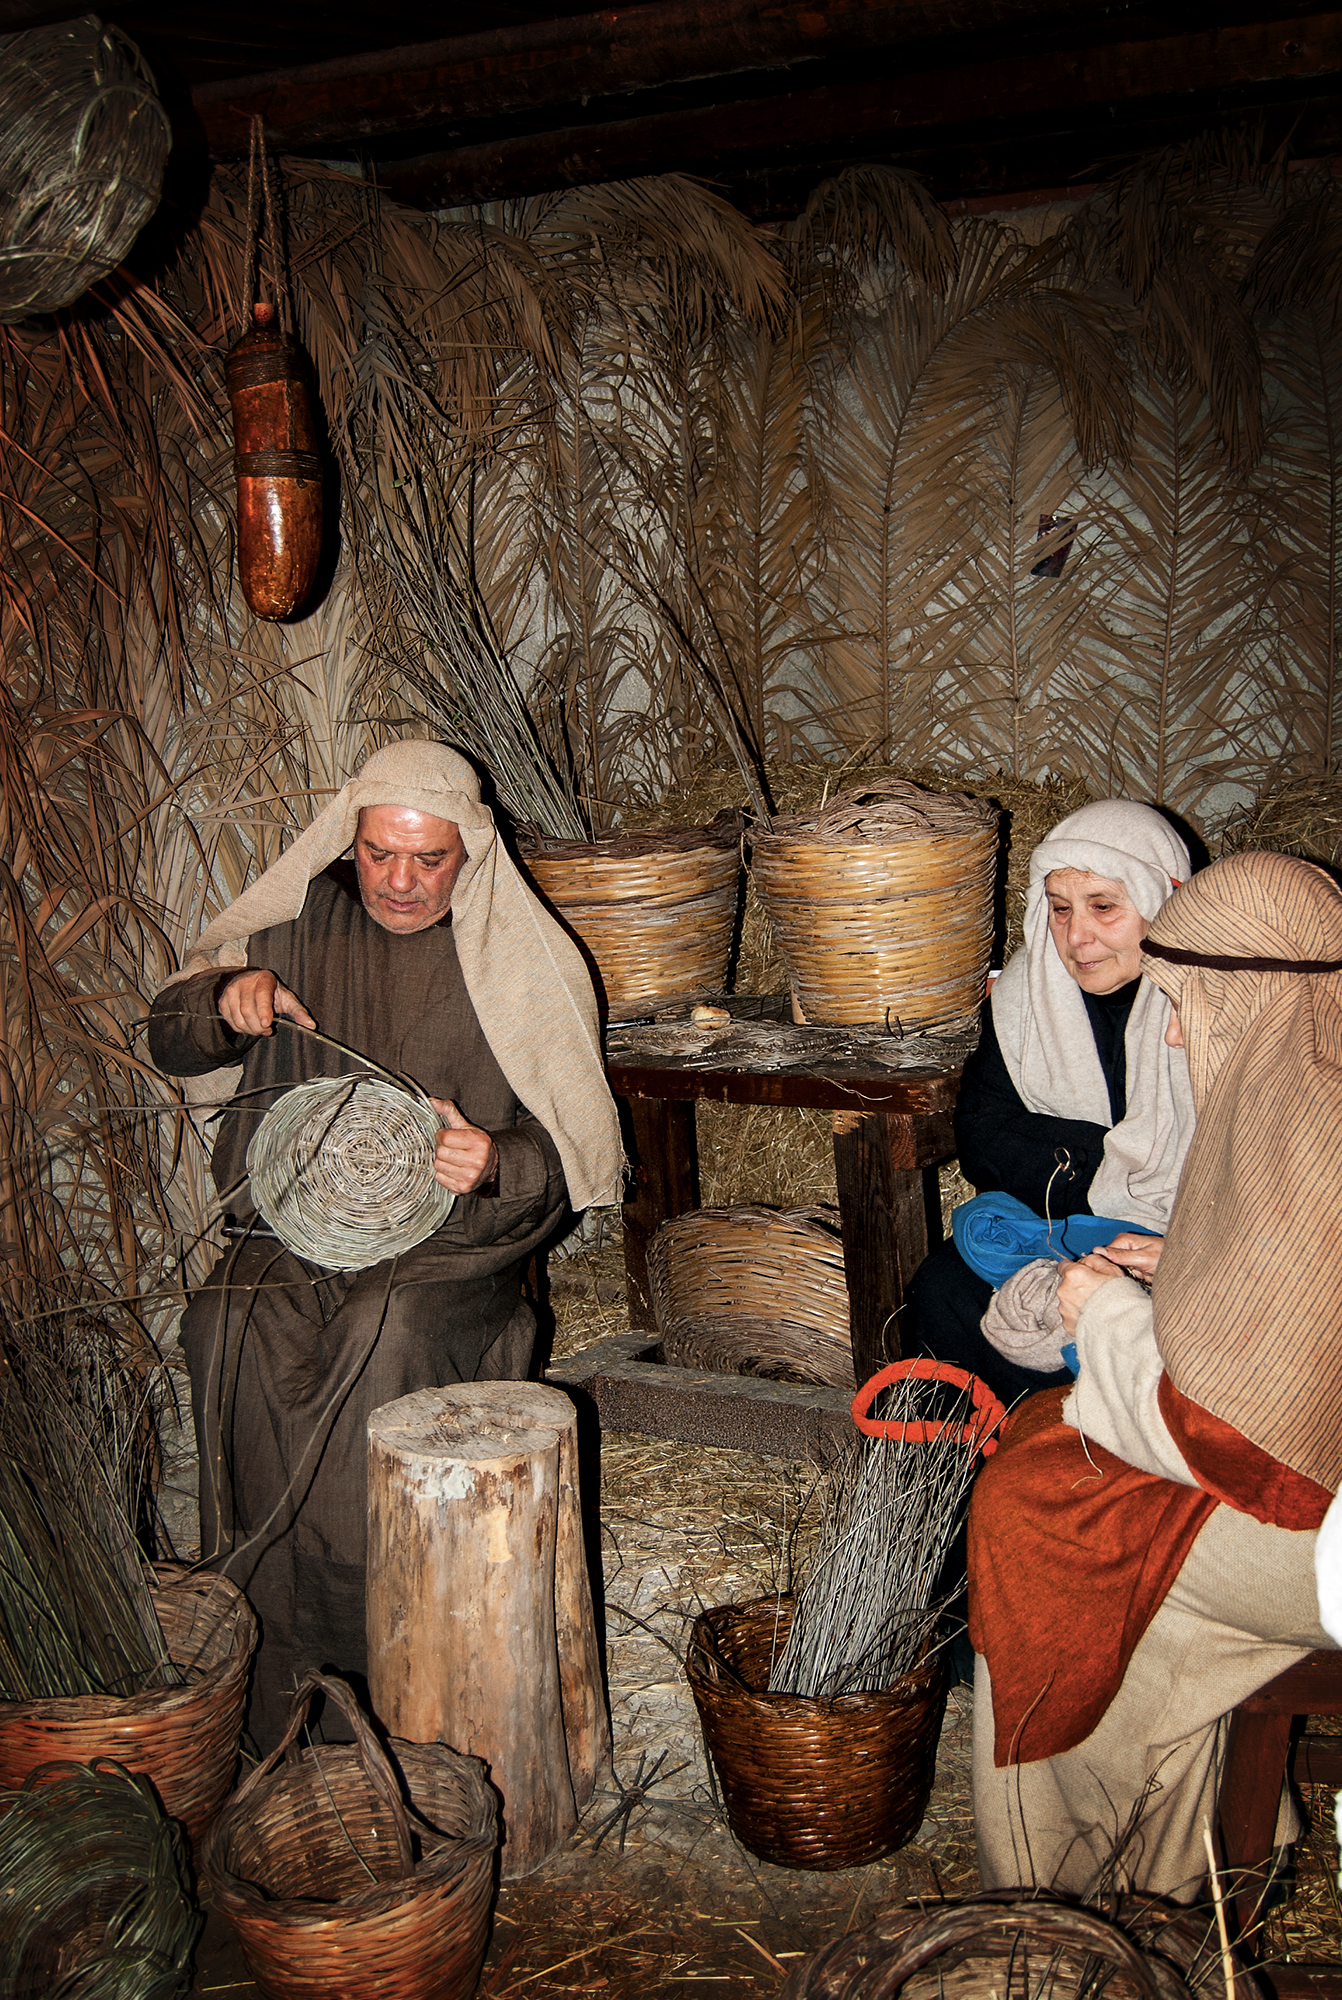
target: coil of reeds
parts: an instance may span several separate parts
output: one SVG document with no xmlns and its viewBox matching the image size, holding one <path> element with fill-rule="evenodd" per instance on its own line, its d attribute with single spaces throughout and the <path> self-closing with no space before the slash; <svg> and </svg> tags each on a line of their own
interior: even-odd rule
<svg viewBox="0 0 1342 2000">
<path fill-rule="evenodd" d="M 230 1789 L 236 1768 L 250 1659 L 257 1641 L 256 1622 L 241 1592 L 227 1578 L 158 1564 L 154 1603 L 172 1659 L 182 1671 L 182 1684 L 118 1698 L 105 1695 L 0 1703 L 0 1786 L 20 1786 L 37 1767 L 54 1760 L 84 1762 L 105 1756 L 150 1779 L 167 1815 L 181 1822 L 193 1844 L 201 1837 Z"/>
<path fill-rule="evenodd" d="M 848 1298 L 837 1210 L 809 1207 L 784 1211 L 744 1206 L 693 1211 L 662 1224 L 649 1247 L 648 1264 L 654 1313 L 666 1361 L 672 1365 L 851 1389 L 853 1377 Z"/>
<path fill-rule="evenodd" d="M 0 1794 L 0 1990 L 14 2000 L 52 2000 L 52 1995 L 87 1996 L 92 2000 L 175 2000 L 190 1990 L 192 1952 L 203 1921 L 189 1891 L 189 1868 L 180 1831 L 161 1811 L 148 1784 L 110 1761 L 89 1767 L 77 1764 L 49 1766 L 21 1789 Z"/>
<path fill-rule="evenodd" d="M 455 2000 L 474 1991 L 485 1949 L 498 1831 L 496 1805 L 479 1761 L 438 1744 L 391 1743 L 395 1764 L 385 1755 L 343 1681 L 314 1675 L 294 1695 L 284 1738 L 245 1781 L 211 1829 L 203 1856 L 210 1897 L 232 1923 L 259 1989 L 276 2000 L 338 1993 L 345 2000 Z M 319 1690 L 340 1710 L 355 1732 L 353 1745 L 296 1747 L 310 1704 Z"/>
<path fill-rule="evenodd" d="M 533 835 L 521 843 L 521 857 L 535 886 L 579 942 L 597 974 L 611 1021 L 628 1018 L 671 1002 L 723 991 L 726 981 L 739 901 L 741 867 L 736 827 L 671 828 L 659 833 L 602 834 L 592 842 L 543 840 Z"/>
<path fill-rule="evenodd" d="M 441 1121 L 425 1097 L 381 1078 L 322 1077 L 288 1089 L 266 1112 L 249 1144 L 246 1160 L 253 1200 L 270 1227 L 293 1253 L 328 1270 L 360 1270 L 410 1250 L 445 1222 L 456 1198 L 434 1178 L 434 1157 Z"/>
<path fill-rule="evenodd" d="M 1223 1992 L 1219 1955 L 1208 1947 L 1211 1914 L 1170 1907 L 1147 1897 L 1120 1898 L 1116 1915 L 1011 1890 L 986 1893 L 918 1915 L 895 1910 L 870 1927 L 829 1944 L 791 1972 L 779 2000 L 853 2000 L 878 1991 L 884 2000 L 966 2000 L 992 1992 L 1002 2000 L 1075 2000 L 1075 1996 L 1103 1992 L 1114 2000 L 1191 2000 L 1193 1991 Z"/>
<path fill-rule="evenodd" d="M 878 1859 L 904 1845 L 921 1823 L 931 1791 L 947 1684 L 942 1653 L 927 1653 L 914 1670 L 887 1691 L 819 1699 L 765 1692 L 774 1659 L 785 1645 L 793 1614 L 792 1600 L 771 1595 L 737 1606 L 718 1606 L 695 1619 L 685 1667 L 733 1831 L 750 1851 L 781 1866 L 818 1871 L 850 1868 Z"/>
<path fill-rule="evenodd" d="M 878 1023 L 903 1034 L 953 1029 L 973 1020 L 983 998 L 992 945 L 999 814 L 989 802 L 958 793 L 937 794 L 901 780 L 888 780 L 838 795 L 822 811 L 775 819 L 769 831 L 754 835 L 751 867 L 806 1020 L 823 1024 Z"/>
<path fill-rule="evenodd" d="M 158 203 L 172 133 L 139 50 L 121 33 L 90 15 L 0 37 L 0 322 L 10 323 L 69 304 L 121 262 Z"/>
</svg>

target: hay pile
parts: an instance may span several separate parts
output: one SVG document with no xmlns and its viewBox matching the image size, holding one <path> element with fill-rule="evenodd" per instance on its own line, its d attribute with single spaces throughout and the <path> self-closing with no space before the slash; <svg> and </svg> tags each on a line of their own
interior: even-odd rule
<svg viewBox="0 0 1342 2000">
<path fill-rule="evenodd" d="M 1252 849 L 1283 851 L 1335 867 L 1342 866 L 1342 783 L 1332 780 L 1301 778 L 1274 787 L 1251 805 L 1242 808 L 1226 823 L 1218 851 L 1223 855 Z"/>
</svg>

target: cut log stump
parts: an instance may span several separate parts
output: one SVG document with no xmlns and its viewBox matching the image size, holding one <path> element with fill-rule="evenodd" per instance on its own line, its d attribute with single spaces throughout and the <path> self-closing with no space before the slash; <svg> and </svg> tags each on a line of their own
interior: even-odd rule
<svg viewBox="0 0 1342 2000">
<path fill-rule="evenodd" d="M 503 1801 L 502 1874 L 510 1880 L 533 1871 L 569 1836 L 609 1761 L 610 1741 L 579 1507 L 576 1408 L 558 1389 L 518 1382 L 484 1382 L 418 1391 L 371 1413 L 367 1617 L 370 1694 L 375 1711 L 391 1734 L 414 1742 L 440 1741 L 484 1760 Z"/>
</svg>

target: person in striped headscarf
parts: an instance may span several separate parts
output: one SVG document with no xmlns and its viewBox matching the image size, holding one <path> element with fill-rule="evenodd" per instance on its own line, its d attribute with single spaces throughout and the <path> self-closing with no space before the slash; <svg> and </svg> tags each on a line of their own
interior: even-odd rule
<svg viewBox="0 0 1342 2000">
<path fill-rule="evenodd" d="M 1316 1532 L 1342 1480 L 1342 891 L 1325 871 L 1295 857 L 1254 852 L 1219 861 L 1177 891 L 1149 927 L 1142 972 L 1173 1004 L 1168 1039 L 1187 1050 L 1197 1122 L 1150 1296 L 1098 1251 L 1065 1268 L 1058 1298 L 1080 1357 L 1076 1389 L 1042 1391 L 1018 1408 L 977 1486 L 970 1518 L 971 1633 L 977 1653 L 973 1789 L 984 1887 L 1037 1882 L 1081 1894 L 1121 1846 L 1120 1883 L 1189 1900 L 1204 1876 L 1203 1817 L 1215 1820 L 1217 1773 L 1228 1711 L 1311 1649 L 1333 1645 L 1320 1624 L 1313 1572 Z"/>
</svg>

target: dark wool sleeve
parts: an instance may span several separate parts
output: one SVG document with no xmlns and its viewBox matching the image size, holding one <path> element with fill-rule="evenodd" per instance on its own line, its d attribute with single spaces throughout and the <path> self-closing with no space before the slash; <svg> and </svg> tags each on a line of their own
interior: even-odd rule
<svg viewBox="0 0 1342 2000">
<path fill-rule="evenodd" d="M 210 970 L 167 988 L 153 1001 L 148 1022 L 148 1045 L 155 1064 L 169 1076 L 203 1075 L 217 1068 L 238 1064 L 254 1045 L 256 1037 L 236 1036 L 218 1013 L 217 998 L 220 990 L 237 972 Z"/>
<path fill-rule="evenodd" d="M 1094 1123 L 1029 1112 L 1015 1088 L 1001 1052 L 993 1024 L 991 1003 L 984 1003 L 980 1044 L 966 1063 L 954 1117 L 959 1163 L 965 1178 L 977 1191 L 1004 1191 L 1041 1215 L 1047 1210 L 1055 1215 L 1089 1212 L 1088 1191 L 1102 1159 L 1106 1128 Z M 1059 1151 L 1068 1154 L 1071 1165 L 1059 1168 Z"/>
</svg>

